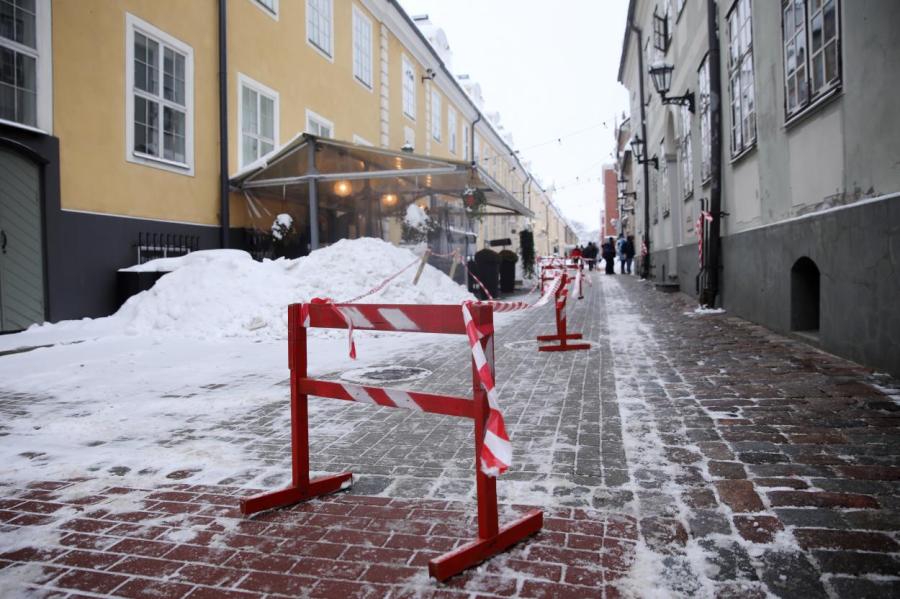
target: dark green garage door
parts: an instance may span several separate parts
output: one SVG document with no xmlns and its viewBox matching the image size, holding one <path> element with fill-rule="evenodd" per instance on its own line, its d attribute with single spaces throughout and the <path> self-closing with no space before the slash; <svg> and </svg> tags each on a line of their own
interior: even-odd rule
<svg viewBox="0 0 900 599">
<path fill-rule="evenodd" d="M 39 199 L 39 169 L 34 163 L 4 148 L 0 148 L 0 330 L 5 331 L 21 330 L 36 322 L 44 321 L 44 299 L 41 214 Z"/>
</svg>

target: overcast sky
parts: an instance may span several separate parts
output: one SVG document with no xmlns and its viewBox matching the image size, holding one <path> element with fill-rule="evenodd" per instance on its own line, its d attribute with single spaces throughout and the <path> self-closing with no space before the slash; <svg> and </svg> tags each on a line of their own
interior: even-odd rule
<svg viewBox="0 0 900 599">
<path fill-rule="evenodd" d="M 568 218 L 584 223 L 590 229 L 598 229 L 602 199 L 601 166 L 612 162 L 614 123 L 627 108 L 627 93 L 616 81 L 628 0 L 415 0 L 399 0 L 409 15 L 428 14 L 434 24 L 445 30 L 453 55 L 452 69 L 456 74 L 467 73 L 480 83 L 487 111 L 500 111 L 502 125 L 511 133 L 523 159 L 532 161 L 532 171 L 546 186 L 556 185 L 555 201 Z"/>
</svg>

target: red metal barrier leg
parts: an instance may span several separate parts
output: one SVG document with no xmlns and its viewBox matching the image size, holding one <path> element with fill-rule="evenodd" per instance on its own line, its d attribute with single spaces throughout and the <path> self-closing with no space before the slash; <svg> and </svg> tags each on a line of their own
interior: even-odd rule
<svg viewBox="0 0 900 599">
<path fill-rule="evenodd" d="M 499 524 L 496 491 L 496 479 L 482 473 L 480 459 L 485 429 L 489 414 L 489 406 L 487 396 L 478 379 L 476 367 L 473 360 L 473 380 L 475 412 L 475 460 L 478 513 L 478 538 L 470 543 L 434 559 L 429 562 L 429 574 L 439 581 L 443 581 L 502 552 L 508 548 L 541 530 L 543 522 L 543 513 L 539 510 L 533 510 L 523 517 L 501 528 Z M 493 334 L 481 340 L 492 374 L 494 374 Z"/>
<path fill-rule="evenodd" d="M 308 395 L 301 393 L 298 388 L 299 380 L 307 376 L 306 330 L 300 319 L 299 306 L 292 305 L 289 310 L 289 341 L 289 364 L 291 371 L 291 421 L 292 483 L 291 487 L 258 495 L 241 500 L 240 507 L 242 514 L 247 515 L 292 504 L 318 496 L 328 494 L 349 487 L 353 475 L 348 472 L 310 480 L 309 467 Z"/>
<path fill-rule="evenodd" d="M 537 349 L 542 352 L 556 352 L 561 351 L 584 350 L 590 349 L 591 344 L 569 344 L 566 340 L 573 339 L 581 339 L 583 334 L 577 333 L 568 333 L 567 331 L 565 310 L 568 291 L 566 287 L 567 281 L 565 273 L 560 288 L 557 293 L 556 305 L 556 317 L 557 331 L 556 335 L 545 335 L 536 337 L 538 341 L 559 341 L 560 345 L 540 346 Z"/>
</svg>

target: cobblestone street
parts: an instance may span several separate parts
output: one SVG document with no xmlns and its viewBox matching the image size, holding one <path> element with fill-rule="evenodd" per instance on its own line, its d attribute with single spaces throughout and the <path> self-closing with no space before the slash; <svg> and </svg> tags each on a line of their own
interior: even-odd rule
<svg viewBox="0 0 900 599">
<path fill-rule="evenodd" d="M 530 505 L 545 509 L 545 530 L 488 564 L 439 586 L 427 579 L 426 560 L 465 542 L 474 530 L 473 435 L 469 420 L 314 398 L 311 409 L 312 469 L 322 472 L 354 471 L 353 489 L 328 498 L 243 520 L 236 501 L 256 489 L 283 486 L 290 472 L 286 381 L 277 382 L 278 395 L 244 419 L 222 421 L 215 438 L 243 448 L 252 468 L 200 486 L 174 464 L 167 465 L 169 483 L 141 489 L 123 487 L 111 475 L 19 485 L 0 482 L 0 521 L 14 547 L 0 547 L 0 593 L 73 597 L 437 596 L 607 597 L 630 596 L 767 597 L 871 597 L 900 596 L 900 383 L 728 314 L 699 313 L 685 296 L 661 293 L 635 278 L 595 273 L 582 301 L 569 301 L 569 328 L 591 341 L 590 351 L 537 353 L 534 336 L 554 332 L 551 306 L 501 319 L 495 347 L 500 402 L 514 448 L 514 464 L 497 482 L 503 521 Z M 400 357 L 399 365 L 429 370 L 428 377 L 391 386 L 462 395 L 472 388 L 466 342 L 460 338 Z M 3 412 L 15 418 L 17 405 L 42 399 L 9 394 L 0 398 Z"/>
</svg>

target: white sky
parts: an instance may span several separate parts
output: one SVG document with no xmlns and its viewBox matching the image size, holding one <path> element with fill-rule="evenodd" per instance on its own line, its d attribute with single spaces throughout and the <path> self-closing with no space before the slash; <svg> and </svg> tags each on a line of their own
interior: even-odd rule
<svg viewBox="0 0 900 599">
<path fill-rule="evenodd" d="M 433 24 L 445 30 L 453 55 L 452 68 L 456 74 L 467 73 L 480 83 L 487 111 L 500 111 L 502 125 L 513 134 L 516 149 L 522 149 L 521 159 L 532 161 L 532 171 L 547 187 L 556 183 L 555 202 L 568 218 L 584 223 L 589 229 L 599 229 L 602 200 L 601 166 L 612 162 L 614 121 L 627 109 L 627 93 L 616 81 L 628 0 L 407 0 L 399 0 L 409 15 L 428 14 Z M 562 137 L 562 142 L 543 143 Z"/>
</svg>

